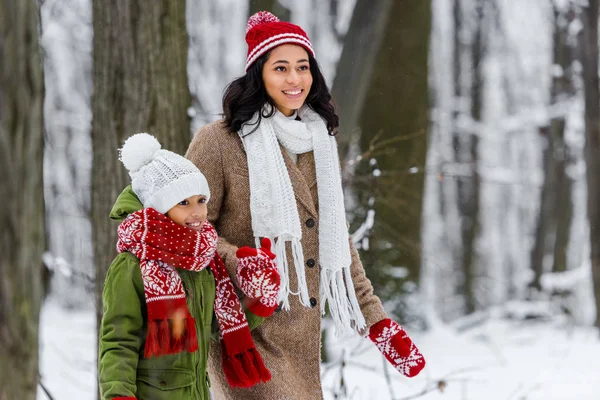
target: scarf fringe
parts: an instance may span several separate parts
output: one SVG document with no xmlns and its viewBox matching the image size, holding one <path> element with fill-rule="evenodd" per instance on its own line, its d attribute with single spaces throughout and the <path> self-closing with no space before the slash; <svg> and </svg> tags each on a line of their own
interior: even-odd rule
<svg viewBox="0 0 600 400">
<path fill-rule="evenodd" d="M 366 326 L 365 320 L 357 302 L 349 268 L 341 271 L 321 270 L 320 294 L 321 298 L 321 312 L 325 315 L 325 306 L 327 305 L 335 326 L 335 333 L 336 337 L 341 338 L 352 335 L 356 331 L 363 330 Z"/>
<path fill-rule="evenodd" d="M 357 299 L 351 274 L 350 268 L 343 269 L 345 277 L 346 286 L 348 294 L 347 298 L 349 299 L 351 307 L 354 324 L 354 329 L 361 333 L 366 327 L 366 322 Z"/>
<path fill-rule="evenodd" d="M 275 249 L 276 260 L 281 281 L 279 294 L 277 299 L 280 304 L 282 309 L 286 310 L 290 310 L 289 294 L 299 296 L 301 304 L 310 308 L 310 300 L 307 285 L 303 257 L 304 259 L 301 241 L 295 238 L 287 240 L 279 236 L 276 241 L 270 240 L 275 243 Z M 297 292 L 293 292 L 290 287 L 289 272 L 289 265 L 287 255 L 286 242 L 291 242 L 292 258 L 296 272 L 298 284 Z"/>
<path fill-rule="evenodd" d="M 287 261 L 285 241 L 283 238 L 277 238 L 277 240 L 271 242 L 275 244 L 274 249 L 278 269 L 280 276 L 280 289 L 277 301 L 281 304 L 281 308 L 285 310 L 290 310 L 289 299 L 290 290 L 289 273 L 289 266 Z"/>
<path fill-rule="evenodd" d="M 175 338 L 172 334 L 172 329 L 167 319 L 157 320 L 148 320 L 148 333 L 146 339 L 144 350 L 144 358 L 155 357 L 178 353 L 182 351 L 193 352 L 198 350 L 197 334 L 195 324 L 193 317 L 189 316 L 185 318 L 185 328 L 184 332 L 180 338 Z"/>
<path fill-rule="evenodd" d="M 310 306 L 310 299 L 308 293 L 305 271 L 303 251 L 302 246 L 299 239 L 293 239 L 291 242 L 293 258 L 298 282 L 298 290 L 300 297 L 300 302 L 305 306 Z"/>
<path fill-rule="evenodd" d="M 189 352 L 194 352 L 198 350 L 198 341 L 196 328 L 195 321 L 193 317 L 189 316 L 186 320 L 186 324 L 185 329 L 183 340 L 185 344 L 185 350 Z"/>
<path fill-rule="evenodd" d="M 261 382 L 268 382 L 271 378 L 271 373 L 266 367 L 260 355 L 256 349 L 252 348 L 237 354 L 231 356 L 227 356 L 225 347 L 222 341 L 222 365 L 225 376 L 230 386 L 233 387 L 247 388 Z"/>
</svg>

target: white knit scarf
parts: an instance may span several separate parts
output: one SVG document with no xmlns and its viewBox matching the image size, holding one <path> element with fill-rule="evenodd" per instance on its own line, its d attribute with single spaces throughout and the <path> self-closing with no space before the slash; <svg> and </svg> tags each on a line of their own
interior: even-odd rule
<svg viewBox="0 0 600 400">
<path fill-rule="evenodd" d="M 350 272 L 351 259 L 341 180 L 340 166 L 336 141 L 328 132 L 326 125 L 320 115 L 305 105 L 298 112 L 301 121 L 286 118 L 278 109 L 271 118 L 262 118 L 257 129 L 258 113 L 238 132 L 242 138 L 247 155 L 250 187 L 250 206 L 253 232 L 258 245 L 259 238 L 268 236 L 275 244 L 275 254 L 281 278 L 281 288 L 278 299 L 283 309 L 289 310 L 289 294 L 298 295 L 302 304 L 311 307 L 306 282 L 303 252 L 301 243 L 302 235 L 299 215 L 292 185 L 279 144 L 296 154 L 314 151 L 319 205 L 319 250 L 321 311 L 324 315 L 327 304 L 339 336 L 348 335 L 365 327 L 365 321 L 357 300 Z M 290 241 L 298 283 L 298 291 L 293 293 L 289 283 L 289 268 L 286 255 L 286 243 Z M 266 104 L 264 110 L 271 110 Z"/>
</svg>

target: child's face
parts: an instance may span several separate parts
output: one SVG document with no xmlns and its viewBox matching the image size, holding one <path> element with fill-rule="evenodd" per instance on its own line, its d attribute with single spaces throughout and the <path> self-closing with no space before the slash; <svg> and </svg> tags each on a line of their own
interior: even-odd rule
<svg viewBox="0 0 600 400">
<path fill-rule="evenodd" d="M 167 211 L 166 215 L 177 224 L 184 226 L 196 231 L 200 231 L 203 224 L 206 220 L 207 216 L 207 209 L 206 196 L 202 195 L 195 195 L 185 199 Z"/>
</svg>

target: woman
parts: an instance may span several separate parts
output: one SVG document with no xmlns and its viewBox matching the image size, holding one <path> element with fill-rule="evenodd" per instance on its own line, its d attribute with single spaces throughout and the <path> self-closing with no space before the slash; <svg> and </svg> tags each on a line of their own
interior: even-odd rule
<svg viewBox="0 0 600 400">
<path fill-rule="evenodd" d="M 280 275 L 277 310 L 252 332 L 257 347 L 272 373 L 272 381 L 241 391 L 229 388 L 219 368 L 219 355 L 211 349 L 209 372 L 213 381 L 212 389 L 217 399 L 322 399 L 320 376 L 320 352 L 321 314 L 328 310 L 340 335 L 356 332 L 369 335 L 390 362 L 405 375 L 414 376 L 425 366 L 424 359 L 401 327 L 389 319 L 365 274 L 357 252 L 349 239 L 345 217 L 338 155 L 334 135 L 339 123 L 325 81 L 319 69 L 310 40 L 299 26 L 279 20 L 269 12 L 260 12 L 250 18 L 246 33 L 248 50 L 245 75 L 233 81 L 226 89 L 223 100 L 224 119 L 200 128 L 186 154 L 206 175 L 212 195 L 208 208 L 208 219 L 216 228 L 220 237 L 218 248 L 231 275 L 247 297 L 256 298 L 256 293 L 249 293 L 235 253 L 241 248 L 257 243 L 260 238 L 269 238 L 274 244 L 275 261 Z"/>
</svg>

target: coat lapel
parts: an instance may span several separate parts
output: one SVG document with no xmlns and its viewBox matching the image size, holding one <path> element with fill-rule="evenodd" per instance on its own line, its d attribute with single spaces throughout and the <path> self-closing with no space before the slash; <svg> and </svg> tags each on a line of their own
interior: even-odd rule
<svg viewBox="0 0 600 400">
<path fill-rule="evenodd" d="M 303 177 L 311 190 L 317 184 L 316 177 L 316 170 L 314 158 L 314 154 L 312 151 L 298 155 L 297 165 L 298 169 L 302 172 Z"/>
<path fill-rule="evenodd" d="M 311 189 L 316 183 L 316 177 L 313 153 L 311 152 L 298 155 L 297 164 L 293 162 L 291 158 L 282 146 L 280 146 L 293 188 L 296 199 L 299 205 L 303 206 L 314 218 L 318 217 L 314 200 L 311 193 Z"/>
</svg>

